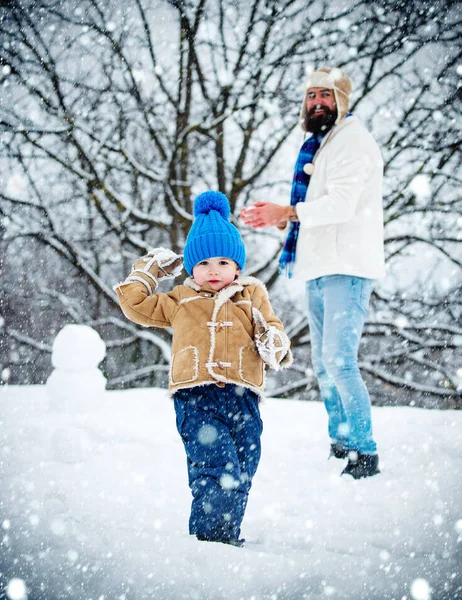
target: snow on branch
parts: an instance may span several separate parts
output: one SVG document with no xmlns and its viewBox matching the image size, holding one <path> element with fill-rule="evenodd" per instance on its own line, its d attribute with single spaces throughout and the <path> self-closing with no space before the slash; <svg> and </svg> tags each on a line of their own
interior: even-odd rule
<svg viewBox="0 0 462 600">
<path fill-rule="evenodd" d="M 388 383 L 412 390 L 439 396 L 462 397 L 462 390 L 458 390 L 447 388 L 425 385 L 390 374 L 376 366 L 368 362 L 361 361 L 359 364 L 360 369 L 361 369 Z"/>
<path fill-rule="evenodd" d="M 92 327 L 96 327 L 111 324 L 116 326 L 117 328 L 125 330 L 136 336 L 139 339 L 143 339 L 153 344 L 159 348 L 165 361 L 169 363 L 171 358 L 171 350 L 169 344 L 151 329 L 144 329 L 131 323 L 115 317 L 108 317 L 95 320 L 85 323 Z"/>
<path fill-rule="evenodd" d="M 133 168 L 134 168 L 142 175 L 154 182 L 164 182 L 166 178 L 166 174 L 161 172 L 156 172 L 140 164 L 129 152 L 124 141 L 121 141 L 121 151 L 123 155 Z"/>
<path fill-rule="evenodd" d="M 52 349 L 51 345 L 38 341 L 31 337 L 18 331 L 7 327 L 6 330 L 6 334 L 16 340 L 24 344 L 34 348 L 41 351 L 44 351 L 51 354 Z"/>
<path fill-rule="evenodd" d="M 106 199 L 116 206 L 120 211 L 124 211 L 124 215 L 125 221 L 129 216 L 142 223 L 162 227 L 167 227 L 172 224 L 170 219 L 153 219 L 149 214 L 139 210 L 138 208 L 131 203 L 122 199 L 112 188 L 108 183 L 92 182 L 94 183 L 93 194 L 95 198 L 100 202 L 102 202 Z M 113 222 L 115 228 L 120 229 L 120 227 Z"/>
<path fill-rule="evenodd" d="M 78 323 L 83 322 L 84 314 L 82 311 L 82 307 L 76 299 L 70 297 L 65 294 L 58 291 L 57 290 L 42 286 L 38 287 L 42 293 L 50 297 L 58 300 L 65 310 L 74 321 Z"/>
<path fill-rule="evenodd" d="M 181 207 L 177 201 L 169 183 L 165 188 L 167 193 L 168 198 L 172 206 L 176 212 L 189 222 L 193 222 L 193 215 L 189 213 Z"/>
<path fill-rule="evenodd" d="M 170 368 L 169 365 L 161 364 L 163 365 L 152 365 L 142 368 L 138 369 L 127 374 L 122 375 L 108 380 L 108 385 L 112 387 L 121 384 L 127 384 L 144 378 L 156 372 L 168 372 Z"/>
<path fill-rule="evenodd" d="M 269 390 L 269 394 L 272 396 L 277 397 L 305 389 L 309 385 L 313 383 L 313 379 L 306 377 L 291 382 Z"/>
</svg>

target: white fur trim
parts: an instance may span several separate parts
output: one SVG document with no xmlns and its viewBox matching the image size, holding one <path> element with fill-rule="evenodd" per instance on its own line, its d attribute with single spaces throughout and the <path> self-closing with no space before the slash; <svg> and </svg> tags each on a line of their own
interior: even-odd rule
<svg viewBox="0 0 462 600">
<path fill-rule="evenodd" d="M 215 323 L 218 321 L 217 317 L 220 310 L 229 299 L 238 291 L 242 291 L 243 287 L 235 284 L 238 282 L 234 282 L 217 293 L 212 314 L 211 322 Z M 227 382 L 227 378 L 219 373 L 214 372 L 214 367 L 210 366 L 214 361 L 214 357 L 216 340 L 216 327 L 210 327 L 210 350 L 208 359 L 207 370 L 212 377 L 222 382 Z"/>
<path fill-rule="evenodd" d="M 241 346 L 239 349 L 239 363 L 238 370 L 239 376 L 242 381 L 247 383 L 253 385 L 252 382 L 251 382 L 244 377 L 243 368 L 243 353 L 245 350 L 249 350 L 249 348 L 245 346 Z M 265 385 L 265 370 L 263 367 L 262 372 L 262 383 L 261 388 L 264 389 Z"/>
<path fill-rule="evenodd" d="M 267 331 L 269 326 L 268 325 L 263 315 L 259 310 L 252 306 L 252 316 L 255 323 L 257 329 L 257 333 L 261 335 L 262 334 Z"/>
<path fill-rule="evenodd" d="M 189 383 L 193 382 L 198 379 L 199 365 L 199 355 L 198 348 L 194 346 L 188 346 L 181 349 L 172 356 L 171 363 L 171 367 L 169 373 L 169 380 L 171 385 L 175 385 Z M 193 364 L 193 369 L 194 369 L 192 378 L 183 380 L 176 382 L 173 379 L 173 368 L 175 357 L 184 352 L 189 350 L 193 350 L 194 361 Z"/>
<path fill-rule="evenodd" d="M 202 291 L 201 290 L 201 287 L 195 282 L 193 278 L 189 277 L 185 279 L 184 284 L 187 287 L 189 287 L 198 292 Z"/>
<path fill-rule="evenodd" d="M 254 392 L 260 397 L 260 401 L 264 402 L 263 391 L 263 386 L 259 387 L 252 384 L 248 384 L 243 382 L 242 380 L 240 381 L 229 378 L 225 383 L 231 384 L 248 389 Z M 211 381 L 203 381 L 186 385 L 179 384 L 173 389 L 168 392 L 171 396 L 177 391 L 183 389 L 189 389 L 199 387 L 212 385 L 216 385 L 216 381 L 215 380 Z"/>
<path fill-rule="evenodd" d="M 129 278 L 131 278 L 133 273 L 142 273 L 153 281 L 155 285 L 156 288 L 158 284 L 158 282 L 155 276 L 147 270 L 141 269 L 134 269 L 130 275 L 129 274 Z"/>
<path fill-rule="evenodd" d="M 229 299 L 236 293 L 243 290 L 247 286 L 253 285 L 257 286 L 263 290 L 268 297 L 268 292 L 266 286 L 258 279 L 254 277 L 250 276 L 241 276 L 225 288 L 217 293 L 220 294 L 226 290 L 229 290 Z M 196 283 L 193 278 L 189 277 L 184 281 L 184 285 L 198 292 L 199 292 L 203 289 Z M 249 302 L 247 301 L 240 301 L 243 302 Z"/>
<path fill-rule="evenodd" d="M 236 283 L 243 286 L 255 285 L 261 288 L 265 293 L 268 297 L 268 291 L 264 283 L 262 282 L 258 279 L 254 277 L 250 276 L 242 276 L 244 277 L 240 277 L 233 283 Z"/>
<path fill-rule="evenodd" d="M 159 264 L 157 261 L 157 257 L 154 256 L 152 257 L 146 261 L 145 270 L 147 271 L 155 263 L 159 265 Z"/>
<path fill-rule="evenodd" d="M 208 361 L 206 365 L 207 370 L 212 377 L 217 380 L 222 382 L 226 382 L 226 378 L 222 375 L 214 372 L 214 366 L 216 366 L 216 362 L 214 362 L 214 356 L 216 336 L 215 328 L 211 326 L 209 330 L 210 336 L 210 347 Z M 215 301 L 214 307 L 212 315 L 211 322 L 217 322 L 218 304 L 219 297 Z"/>
<path fill-rule="evenodd" d="M 184 298 L 180 300 L 180 304 L 182 304 L 197 300 L 211 299 L 209 297 L 199 296 L 194 296 L 192 297 Z"/>
<path fill-rule="evenodd" d="M 146 288 L 148 292 L 149 297 L 150 296 L 152 295 L 154 291 L 149 284 L 144 278 L 136 276 L 128 276 L 124 283 L 127 284 L 132 283 L 136 283 L 138 282 L 143 284 Z"/>
<path fill-rule="evenodd" d="M 289 347 L 289 349 L 287 353 L 283 359 L 281 360 L 279 364 L 281 369 L 285 369 L 289 367 L 293 364 L 293 356 L 291 351 Z"/>
<path fill-rule="evenodd" d="M 238 292 L 242 291 L 244 289 L 242 285 L 238 285 L 236 281 L 231 284 L 218 292 L 215 302 L 215 306 L 214 313 L 216 315 L 222 306 L 229 300 Z M 216 320 L 216 317 L 211 320 Z"/>
</svg>

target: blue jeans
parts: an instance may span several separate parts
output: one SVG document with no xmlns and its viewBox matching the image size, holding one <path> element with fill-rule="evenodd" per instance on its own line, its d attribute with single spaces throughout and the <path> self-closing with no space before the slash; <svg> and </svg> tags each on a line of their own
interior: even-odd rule
<svg viewBox="0 0 462 600">
<path fill-rule="evenodd" d="M 312 364 L 328 415 L 328 430 L 332 443 L 337 443 L 349 450 L 355 450 L 364 454 L 376 454 L 376 444 L 373 438 L 370 397 L 359 370 L 357 361 L 360 341 L 374 283 L 371 279 L 345 275 L 328 275 L 310 281 L 306 284 L 308 308 L 308 316 L 311 340 Z"/>
<path fill-rule="evenodd" d="M 200 537 L 216 540 L 238 539 L 252 481 L 257 469 L 261 453 L 260 438 L 263 428 L 259 412 L 258 395 L 246 388 L 227 383 L 223 388 L 212 384 L 177 391 L 174 395 L 177 428 L 182 438 L 186 453 L 189 484 L 193 497 L 188 531 Z"/>
</svg>

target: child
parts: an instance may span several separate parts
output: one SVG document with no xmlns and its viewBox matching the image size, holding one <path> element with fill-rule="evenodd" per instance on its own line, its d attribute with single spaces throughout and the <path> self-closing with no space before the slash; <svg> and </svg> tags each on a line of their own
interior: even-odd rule
<svg viewBox="0 0 462 600">
<path fill-rule="evenodd" d="M 181 272 L 181 256 L 159 247 L 135 262 L 133 270 L 125 282 L 115 287 L 123 313 L 131 320 L 144 326 L 173 327 L 172 356 L 168 389 L 173 392 L 177 426 L 186 450 L 189 483 L 193 498 L 188 530 L 200 540 L 220 542 L 238 546 L 244 543 L 239 537 L 251 483 L 260 459 L 260 437 L 262 429 L 258 403 L 263 390 L 265 363 L 275 370 L 291 364 L 290 342 L 283 331 L 282 323 L 274 314 L 264 285 L 252 277 L 239 277 L 246 260 L 245 246 L 237 228 L 229 222 L 230 207 L 226 196 L 218 192 L 207 191 L 197 197 L 194 206 L 195 220 L 187 238 L 184 250 L 184 266 L 191 277 L 168 293 L 155 293 L 158 282 L 175 277 Z"/>
</svg>

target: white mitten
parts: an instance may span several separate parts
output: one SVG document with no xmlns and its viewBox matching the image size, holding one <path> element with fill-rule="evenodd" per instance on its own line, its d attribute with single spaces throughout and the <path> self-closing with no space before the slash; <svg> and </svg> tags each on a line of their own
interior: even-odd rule
<svg viewBox="0 0 462 600">
<path fill-rule="evenodd" d="M 125 283 L 140 282 L 144 284 L 148 291 L 149 295 L 153 294 L 159 282 L 164 280 L 176 278 L 181 272 L 183 265 L 183 257 L 170 250 L 161 247 L 152 249 L 148 254 L 136 260 L 132 267 L 132 271 L 125 281 Z"/>
<path fill-rule="evenodd" d="M 290 341 L 286 334 L 274 326 L 268 324 L 259 310 L 255 308 L 252 308 L 253 317 L 256 325 L 256 338 L 255 340 L 258 352 L 265 363 L 270 367 L 276 371 L 280 369 L 281 363 L 286 356 L 290 351 Z"/>
</svg>

